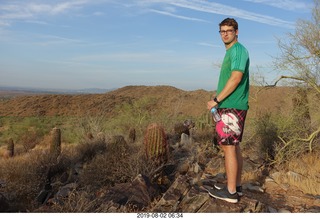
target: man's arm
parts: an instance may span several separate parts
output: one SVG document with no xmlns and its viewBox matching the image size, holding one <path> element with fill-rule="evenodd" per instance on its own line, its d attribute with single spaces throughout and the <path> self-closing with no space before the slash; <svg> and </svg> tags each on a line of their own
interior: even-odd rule
<svg viewBox="0 0 320 219">
<path fill-rule="evenodd" d="M 241 81 L 243 76 L 243 73 L 239 71 L 234 71 L 231 73 L 231 77 L 230 77 L 222 91 L 221 91 L 217 97 L 217 100 L 220 102 L 230 95 L 237 87 Z M 207 103 L 207 107 L 209 110 L 216 106 L 217 104 L 215 101 L 211 100 Z"/>
<path fill-rule="evenodd" d="M 223 100 L 231 94 L 237 87 L 241 81 L 243 76 L 243 73 L 239 71 L 234 71 L 231 73 L 231 77 L 230 77 L 222 91 L 221 91 L 217 97 L 217 99 L 219 102 Z"/>
</svg>

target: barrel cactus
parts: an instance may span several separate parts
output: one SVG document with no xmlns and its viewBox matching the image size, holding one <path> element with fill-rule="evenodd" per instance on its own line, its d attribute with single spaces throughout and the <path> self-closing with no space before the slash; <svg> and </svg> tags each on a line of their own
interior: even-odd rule
<svg viewBox="0 0 320 219">
<path fill-rule="evenodd" d="M 14 155 L 14 143 L 12 138 L 11 137 L 8 141 L 7 149 L 8 153 L 9 158 L 10 157 L 13 157 Z"/>
<path fill-rule="evenodd" d="M 160 125 L 156 123 L 151 123 L 147 128 L 144 138 L 144 142 L 146 155 L 148 159 L 151 159 L 158 162 L 164 162 L 167 160 L 168 154 L 168 150 L 167 137 L 164 128 Z"/>
</svg>

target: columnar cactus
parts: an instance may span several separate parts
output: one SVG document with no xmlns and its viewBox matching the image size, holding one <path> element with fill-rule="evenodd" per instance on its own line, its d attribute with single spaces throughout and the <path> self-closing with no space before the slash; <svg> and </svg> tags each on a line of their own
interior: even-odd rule
<svg viewBox="0 0 320 219">
<path fill-rule="evenodd" d="M 163 127 L 162 126 L 157 124 L 158 123 L 153 123 L 148 126 L 145 134 L 144 141 L 146 155 L 148 159 L 153 159 L 158 162 L 163 162 L 167 160 L 168 152 L 168 148 L 166 134 Z"/>
<path fill-rule="evenodd" d="M 8 153 L 9 158 L 10 157 L 13 157 L 14 155 L 14 143 L 12 138 L 11 137 L 8 141 L 7 149 Z"/>
<path fill-rule="evenodd" d="M 52 131 L 51 141 L 50 148 L 50 153 L 56 158 L 60 155 L 61 151 L 61 132 L 59 128 L 53 128 Z"/>
<path fill-rule="evenodd" d="M 129 139 L 131 143 L 134 143 L 136 139 L 136 132 L 135 128 L 130 128 L 129 133 Z"/>
<path fill-rule="evenodd" d="M 205 113 L 196 121 L 196 125 L 197 129 L 201 130 L 205 130 L 206 128 L 211 127 L 216 123 L 213 120 L 212 115 L 209 111 Z"/>
</svg>

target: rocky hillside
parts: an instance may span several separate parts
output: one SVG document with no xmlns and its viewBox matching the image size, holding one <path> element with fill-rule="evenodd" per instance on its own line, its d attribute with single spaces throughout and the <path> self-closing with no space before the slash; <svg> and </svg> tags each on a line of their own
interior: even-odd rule
<svg viewBox="0 0 320 219">
<path fill-rule="evenodd" d="M 306 194 L 292 186 L 275 181 L 283 174 L 266 166 L 258 152 L 248 149 L 244 151 L 244 172 L 248 175 L 252 175 L 251 180 L 245 180 L 243 185 L 245 196 L 241 198 L 239 204 L 231 204 L 211 198 L 204 189 L 203 185 L 211 185 L 215 182 L 225 182 L 225 176 L 222 171 L 224 162 L 223 154 L 216 148 L 212 148 L 212 145 L 197 141 L 197 136 L 192 133 L 190 137 L 183 135 L 175 141 L 171 141 L 170 150 L 173 160 L 160 167 L 149 177 L 140 174 L 131 182 L 117 184 L 110 188 L 101 188 L 93 194 L 86 196 L 95 206 L 87 210 L 93 212 L 125 212 L 132 211 L 132 205 L 137 211 L 158 212 L 294 212 L 320 212 L 320 197 Z M 37 116 L 41 115 L 50 116 L 58 115 L 71 116 L 79 116 L 104 112 L 111 117 L 116 112 L 116 106 L 125 103 L 131 103 L 147 98 L 154 99 L 153 110 L 165 111 L 168 115 L 175 114 L 180 114 L 192 116 L 198 116 L 206 111 L 206 103 L 214 93 L 206 90 L 185 91 L 170 86 L 128 86 L 102 94 L 58 95 L 49 94 L 17 96 L 0 100 L 0 116 Z M 295 88 L 282 87 L 268 88 L 252 87 L 250 92 L 250 110 L 248 116 L 252 118 L 267 112 L 288 112 L 293 106 L 293 98 L 299 94 Z M 74 165 L 66 172 L 63 168 L 59 174 L 68 176 L 66 181 L 50 181 L 49 188 L 45 187 L 44 192 L 39 194 L 38 199 L 42 205 L 34 211 L 41 212 L 50 212 L 57 203 L 67 204 L 62 201 L 67 199 L 78 186 L 77 180 L 87 165 L 88 160 L 78 160 L 70 162 Z M 8 210 L 17 211 L 5 194 L 0 194 L 0 211 Z M 302 180 L 302 176 L 290 170 L 285 173 Z M 103 150 L 108 150 L 109 145 L 104 141 Z M 0 179 L 0 187 L 8 183 Z M 165 186 L 165 190 L 159 188 L 159 183 Z M 55 179 L 61 177 L 56 174 L 51 178 Z M 310 95 L 306 98 L 312 101 L 313 95 Z M 310 109 L 314 112 L 318 109 Z"/>
</svg>

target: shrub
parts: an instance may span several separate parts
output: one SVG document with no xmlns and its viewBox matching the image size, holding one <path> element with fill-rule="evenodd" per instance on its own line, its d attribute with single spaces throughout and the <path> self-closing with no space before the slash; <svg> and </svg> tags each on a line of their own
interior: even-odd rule
<svg viewBox="0 0 320 219">
<path fill-rule="evenodd" d="M 276 151 L 275 147 L 276 143 L 278 140 L 278 130 L 276 125 L 272 120 L 271 115 L 270 113 L 266 113 L 257 119 L 256 123 L 256 131 L 255 136 L 256 140 L 255 140 L 260 150 L 263 155 L 262 159 L 263 158 L 270 161 L 273 161 L 276 155 Z"/>
</svg>

